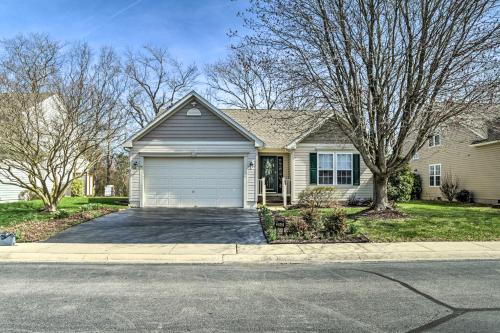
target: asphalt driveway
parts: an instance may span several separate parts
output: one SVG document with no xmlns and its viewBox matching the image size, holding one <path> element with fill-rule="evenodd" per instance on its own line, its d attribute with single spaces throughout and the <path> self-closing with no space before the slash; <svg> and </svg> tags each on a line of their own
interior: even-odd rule
<svg viewBox="0 0 500 333">
<path fill-rule="evenodd" d="M 134 208 L 110 214 L 70 228 L 50 238 L 45 242 L 60 243 L 124 243 L 129 244 L 136 243 L 149 244 L 172 243 L 187 243 L 254 244 L 262 244 L 266 242 L 261 228 L 256 210 L 244 209 L 212 208 Z"/>
</svg>

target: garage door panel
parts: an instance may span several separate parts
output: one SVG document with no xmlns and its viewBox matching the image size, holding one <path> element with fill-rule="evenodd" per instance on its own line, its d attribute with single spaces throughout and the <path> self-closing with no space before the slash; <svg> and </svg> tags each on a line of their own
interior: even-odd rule
<svg viewBox="0 0 500 333">
<path fill-rule="evenodd" d="M 182 207 L 243 207 L 243 158 L 145 158 L 144 167 L 144 174 L 145 206 Z"/>
</svg>

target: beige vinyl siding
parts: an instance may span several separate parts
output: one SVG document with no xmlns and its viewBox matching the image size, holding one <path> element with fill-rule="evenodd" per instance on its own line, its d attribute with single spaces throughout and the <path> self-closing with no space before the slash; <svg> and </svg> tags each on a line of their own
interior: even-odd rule
<svg viewBox="0 0 500 333">
<path fill-rule="evenodd" d="M 310 153 L 325 152 L 336 152 L 341 153 L 346 152 L 353 153 L 357 153 L 352 144 L 334 145 L 324 145 L 304 144 L 300 143 L 294 153 L 294 168 L 295 172 L 294 179 L 294 196 L 292 199 L 295 203 L 298 198 L 299 193 L 309 186 L 318 186 L 316 185 L 310 185 L 310 170 L 309 159 Z M 360 186 L 346 185 L 333 185 L 337 189 L 336 194 L 337 200 L 347 200 L 349 196 L 355 193 L 357 198 L 361 198 L 365 199 L 372 198 L 373 194 L 373 186 L 372 175 L 370 171 L 364 163 L 362 158 L 360 158 Z"/>
<path fill-rule="evenodd" d="M 143 141 L 249 141 L 244 136 L 208 109 L 199 103 L 194 107 L 201 111 L 201 116 L 186 116 L 187 111 L 193 107 L 188 103 L 166 119 L 140 139 Z"/>
<path fill-rule="evenodd" d="M 466 189 L 473 192 L 475 202 L 492 204 L 497 203 L 500 198 L 500 144 L 493 144 L 475 147 L 470 145 L 471 141 L 479 139 L 472 132 L 462 127 L 456 127 L 441 131 L 441 146 L 429 147 L 427 143 L 418 153 L 419 159 L 410 161 L 411 169 L 415 171 L 421 175 L 423 188 L 422 199 L 436 199 L 440 197 L 444 200 L 446 200 L 442 194 L 439 187 L 429 187 L 429 165 L 434 164 L 441 164 L 441 183 L 447 174 L 451 174 L 454 178 L 458 179 L 460 189 Z"/>
<path fill-rule="evenodd" d="M 205 143 L 188 144 L 180 143 L 177 144 L 173 143 L 168 145 L 158 144 L 151 141 L 140 141 L 135 143 L 129 154 L 131 163 L 135 160 L 139 160 L 142 164 L 144 156 L 200 156 L 239 156 L 246 157 L 246 165 L 243 166 L 246 168 L 247 175 L 245 179 L 247 185 L 245 189 L 246 193 L 246 207 L 254 207 L 256 202 L 255 181 L 256 174 L 255 172 L 256 168 L 249 168 L 248 165 L 252 160 L 256 162 L 256 150 L 253 143 L 249 142 Z M 142 168 L 134 170 L 131 167 L 130 174 L 130 197 L 129 199 L 131 207 L 140 207 L 140 198 L 142 189 L 141 178 Z"/>
</svg>

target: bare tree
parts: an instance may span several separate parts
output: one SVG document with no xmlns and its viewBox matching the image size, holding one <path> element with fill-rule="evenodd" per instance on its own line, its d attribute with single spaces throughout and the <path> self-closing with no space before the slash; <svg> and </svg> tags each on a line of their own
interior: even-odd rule
<svg viewBox="0 0 500 333">
<path fill-rule="evenodd" d="M 21 36 L 2 42 L 4 57 L 0 64 L 1 89 L 0 104 L 0 173 L 3 183 L 19 186 L 41 198 L 47 211 L 54 211 L 73 179 L 85 172 L 101 157 L 101 144 L 114 136 L 121 127 L 123 118 L 119 114 L 109 111 L 114 109 L 118 100 L 122 82 L 118 77 L 116 64 L 110 60 L 110 51 L 103 50 L 96 60 L 87 44 L 79 44 L 67 49 L 43 35 L 31 35 L 26 37 Z"/>
<path fill-rule="evenodd" d="M 278 58 L 274 57 L 272 50 L 265 48 L 261 49 L 245 47 L 233 48 L 226 59 L 207 66 L 205 72 L 207 79 L 207 83 L 211 92 L 211 97 L 217 102 L 225 106 L 244 109 L 287 109 L 307 106 L 308 99 L 302 93 L 302 89 L 289 80 L 280 73 L 280 69 L 276 66 Z"/>
<path fill-rule="evenodd" d="M 155 118 L 163 109 L 170 107 L 177 98 L 182 94 L 193 87 L 196 82 L 198 71 L 195 65 L 184 66 L 170 55 L 167 50 L 159 47 L 145 46 L 139 51 L 129 51 L 127 54 L 127 60 L 125 72 L 129 80 L 129 95 L 127 99 L 131 118 L 142 128 Z"/>
<path fill-rule="evenodd" d="M 334 120 L 360 153 L 365 163 L 374 175 L 374 209 L 380 210 L 388 208 L 387 191 L 387 177 L 409 160 L 439 125 L 452 117 L 465 112 L 474 112 L 476 103 L 488 103 L 498 96 L 499 79 L 498 70 L 499 27 L 495 0 L 399 0 L 395 1 L 381 0 L 270 0 L 264 1 L 254 0 L 246 20 L 247 26 L 255 32 L 244 39 L 246 46 L 270 46 L 278 55 L 283 75 L 309 87 L 321 97 L 315 101 L 318 108 L 332 110 Z"/>
</svg>

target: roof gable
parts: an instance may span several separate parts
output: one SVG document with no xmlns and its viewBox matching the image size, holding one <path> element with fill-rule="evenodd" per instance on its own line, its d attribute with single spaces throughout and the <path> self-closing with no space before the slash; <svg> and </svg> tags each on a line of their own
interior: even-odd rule
<svg viewBox="0 0 500 333">
<path fill-rule="evenodd" d="M 221 110 L 264 141 L 266 148 L 276 148 L 280 149 L 287 148 L 289 144 L 298 138 L 303 136 L 311 131 L 311 128 L 315 128 L 319 118 L 323 114 L 318 114 L 314 111 L 269 110 L 263 109 L 224 109 Z"/>
<path fill-rule="evenodd" d="M 216 130 L 212 132 L 215 135 L 207 139 L 215 141 L 223 135 L 231 141 L 235 141 L 243 139 L 247 139 L 255 142 L 255 147 L 259 147 L 264 144 L 259 138 L 242 126 L 212 105 L 197 93 L 192 91 L 176 103 L 144 128 L 131 137 L 124 145 L 124 147 L 132 147 L 133 142 L 149 137 L 148 139 L 158 139 L 159 133 L 164 133 L 166 139 L 175 139 L 175 134 L 165 134 L 175 126 L 175 121 L 183 121 L 175 115 L 180 111 L 184 110 L 182 117 L 196 120 L 198 112 L 191 112 L 188 117 L 187 112 L 192 108 L 191 103 L 195 103 L 199 105 L 200 117 L 207 121 L 205 129 L 215 125 Z M 206 131 L 196 134 L 196 128 L 191 128 L 189 132 L 183 139 L 188 140 L 207 140 Z M 167 120 L 173 119 L 173 126 L 169 126 Z M 203 125 L 199 121 L 197 126 Z M 236 131 L 232 135 L 230 131 Z M 181 122 L 176 125 L 183 125 Z M 197 123 L 194 120 L 192 124 Z"/>
</svg>

